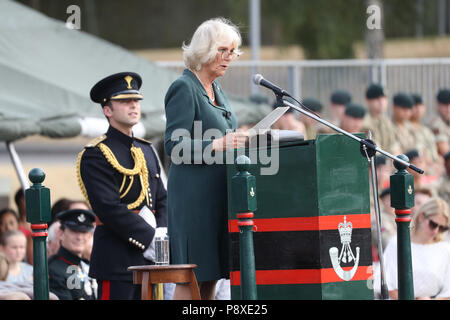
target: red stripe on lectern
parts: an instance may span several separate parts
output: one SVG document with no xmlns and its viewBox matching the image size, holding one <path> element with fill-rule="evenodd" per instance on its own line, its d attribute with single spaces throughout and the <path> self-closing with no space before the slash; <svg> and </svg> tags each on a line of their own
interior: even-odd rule
<svg viewBox="0 0 450 320">
<path fill-rule="evenodd" d="M 257 227 L 258 232 L 289 231 L 306 231 L 329 230 L 337 230 L 339 223 L 344 223 L 344 215 L 332 215 L 330 216 L 306 217 L 276 218 L 258 219 L 253 219 L 254 223 Z M 353 228 L 371 228 L 370 214 L 351 214 L 346 216 L 346 222 L 351 222 Z M 229 232 L 239 232 L 237 223 L 238 219 L 229 220 Z"/>
<path fill-rule="evenodd" d="M 336 282 L 340 282 L 345 281 L 338 276 L 333 268 L 328 268 L 324 269 L 303 269 L 281 270 L 257 270 L 255 271 L 257 285 L 272 285 L 295 284 L 314 284 Z M 373 277 L 373 271 L 372 266 L 359 266 L 354 276 L 350 281 L 358 281 L 372 279 Z M 230 273 L 230 285 L 239 286 L 241 282 L 240 275 L 240 271 L 234 271 Z M 353 269 L 351 267 L 342 268 L 347 271 Z"/>
</svg>

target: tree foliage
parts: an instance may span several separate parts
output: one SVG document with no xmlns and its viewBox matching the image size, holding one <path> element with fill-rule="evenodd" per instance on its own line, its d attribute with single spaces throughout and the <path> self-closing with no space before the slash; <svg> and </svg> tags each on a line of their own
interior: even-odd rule
<svg viewBox="0 0 450 320">
<path fill-rule="evenodd" d="M 130 49 L 180 47 L 183 41 L 189 41 L 196 27 L 205 20 L 213 17 L 222 16 L 230 19 L 239 26 L 244 40 L 244 44 L 248 44 L 249 28 L 249 0 L 225 0 L 219 1 L 203 0 L 76 0 L 17 0 L 63 22 L 67 19 L 66 9 L 70 5 L 79 5 L 82 13 L 81 25 L 83 30 Z M 357 41 L 363 41 L 366 30 L 367 10 L 366 0 L 261 0 L 261 44 L 279 46 L 297 44 L 303 47 L 307 58 L 316 59 L 336 59 L 353 57 L 353 44 Z M 423 35 L 437 35 L 437 0 L 382 0 L 384 9 L 383 28 L 386 38 L 397 37 L 410 37 L 415 35 L 418 24 L 422 26 Z M 418 13 L 417 4 L 423 2 L 421 19 Z M 450 0 L 446 0 L 447 10 L 450 12 Z"/>
</svg>

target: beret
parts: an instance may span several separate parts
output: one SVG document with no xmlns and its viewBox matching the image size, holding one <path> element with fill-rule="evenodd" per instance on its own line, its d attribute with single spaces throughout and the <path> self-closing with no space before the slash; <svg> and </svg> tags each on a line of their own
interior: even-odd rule
<svg viewBox="0 0 450 320">
<path fill-rule="evenodd" d="M 424 103 L 423 102 L 421 95 L 417 94 L 412 94 L 411 97 L 413 98 L 414 104 L 415 105 Z"/>
<path fill-rule="evenodd" d="M 308 97 L 303 99 L 302 104 L 308 108 L 309 109 L 316 112 L 321 112 L 322 108 L 322 106 L 321 102 L 317 99 L 310 97 Z"/>
<path fill-rule="evenodd" d="M 417 149 L 413 149 L 408 151 L 404 154 L 409 158 L 409 161 L 411 161 L 415 158 L 419 157 L 420 155 Z"/>
<path fill-rule="evenodd" d="M 372 84 L 367 88 L 366 93 L 366 98 L 369 99 L 375 99 L 380 97 L 385 96 L 384 90 L 382 86 L 379 84 Z"/>
<path fill-rule="evenodd" d="M 351 100 L 351 96 L 349 92 L 345 90 L 337 90 L 332 93 L 330 100 L 332 103 L 342 105 L 347 105 Z"/>
<path fill-rule="evenodd" d="M 364 117 L 366 113 L 366 108 L 360 104 L 350 102 L 352 103 L 348 103 L 345 110 L 345 114 L 351 117 L 358 118 L 364 118 Z"/>
<path fill-rule="evenodd" d="M 449 104 L 450 102 L 450 89 L 440 89 L 437 95 L 437 101 L 443 104 Z"/>
<path fill-rule="evenodd" d="M 450 158 L 450 151 L 449 151 L 443 155 L 443 158 L 446 160 Z"/>
<path fill-rule="evenodd" d="M 382 155 L 376 155 L 375 158 L 375 166 L 384 165 L 386 164 L 386 157 Z"/>
<path fill-rule="evenodd" d="M 380 194 L 380 198 L 384 198 L 383 197 L 390 194 L 390 187 L 386 187 L 388 188 L 384 188 L 381 192 Z"/>
<path fill-rule="evenodd" d="M 405 108 L 407 108 L 409 109 L 413 107 L 414 103 L 414 102 L 413 98 L 409 95 L 405 93 L 397 93 L 393 98 L 393 102 L 394 106 Z"/>
</svg>

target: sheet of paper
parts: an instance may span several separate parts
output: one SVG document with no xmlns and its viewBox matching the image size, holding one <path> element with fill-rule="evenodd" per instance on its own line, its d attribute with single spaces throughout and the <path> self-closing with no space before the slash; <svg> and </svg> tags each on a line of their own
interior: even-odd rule
<svg viewBox="0 0 450 320">
<path fill-rule="evenodd" d="M 254 126 L 250 129 L 256 131 L 256 134 L 263 134 L 268 130 L 269 130 L 272 125 L 273 124 L 291 107 L 278 107 L 275 109 L 267 115 L 260 121 Z"/>
</svg>

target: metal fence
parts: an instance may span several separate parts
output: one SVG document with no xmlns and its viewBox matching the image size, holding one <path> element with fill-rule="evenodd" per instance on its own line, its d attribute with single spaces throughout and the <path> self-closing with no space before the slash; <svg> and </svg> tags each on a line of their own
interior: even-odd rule
<svg viewBox="0 0 450 320">
<path fill-rule="evenodd" d="M 421 59 L 393 59 L 371 60 L 331 60 L 297 61 L 234 61 L 224 77 L 219 80 L 227 93 L 240 96 L 249 96 L 255 93 L 267 96 L 271 101 L 275 96 L 268 90 L 254 86 L 251 81 L 253 74 L 260 73 L 268 80 L 291 93 L 296 98 L 314 97 L 320 100 L 324 106 L 324 115 L 328 114 L 328 104 L 331 93 L 337 89 L 346 89 L 351 93 L 353 101 L 365 104 L 365 92 L 368 85 L 373 82 L 381 83 L 386 89 L 387 94 L 391 103 L 393 94 L 398 92 L 419 93 L 428 107 L 424 120 L 429 122 L 436 112 L 435 103 L 436 94 L 439 88 L 450 87 L 450 58 L 425 58 Z M 184 68 L 183 62 L 176 62 L 158 61 L 157 64 L 180 73 Z M 392 107 L 390 102 L 389 113 Z"/>
</svg>

